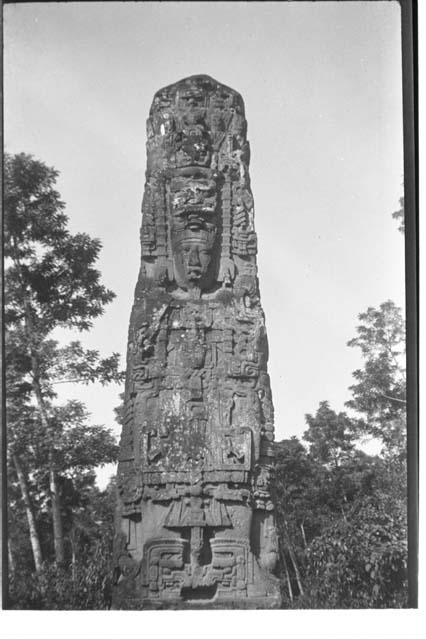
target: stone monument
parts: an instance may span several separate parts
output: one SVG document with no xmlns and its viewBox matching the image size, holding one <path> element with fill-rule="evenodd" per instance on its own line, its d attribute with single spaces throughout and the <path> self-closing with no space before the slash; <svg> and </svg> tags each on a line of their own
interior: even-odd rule
<svg viewBox="0 0 426 640">
<path fill-rule="evenodd" d="M 279 580 L 272 574 L 279 555 L 270 486 L 273 463 L 273 407 L 267 367 L 268 350 L 263 311 L 260 304 L 256 262 L 257 243 L 253 217 L 254 212 L 248 167 L 250 155 L 243 101 L 238 93 L 206 75 L 196 75 L 156 92 L 147 123 L 147 165 L 141 236 L 142 259 L 129 328 L 125 403 L 118 472 L 118 504 L 113 607 L 117 609 L 248 608 L 275 608 L 280 606 Z"/>
</svg>

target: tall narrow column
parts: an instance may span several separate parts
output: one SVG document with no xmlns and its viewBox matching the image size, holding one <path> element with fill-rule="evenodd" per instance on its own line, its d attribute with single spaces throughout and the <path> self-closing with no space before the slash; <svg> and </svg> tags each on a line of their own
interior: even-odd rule
<svg viewBox="0 0 426 640">
<path fill-rule="evenodd" d="M 156 93 L 147 123 L 147 166 L 141 235 L 142 257 L 129 330 L 125 407 L 118 475 L 119 498 L 115 552 L 114 607 L 125 609 L 170 608 L 271 608 L 280 606 L 278 579 L 273 574 L 278 554 L 270 481 L 272 472 L 273 408 L 267 366 L 268 351 L 263 312 L 260 303 L 257 276 L 253 202 L 248 169 L 249 155 L 243 99 L 237 92 L 204 75 L 189 77 Z"/>
</svg>

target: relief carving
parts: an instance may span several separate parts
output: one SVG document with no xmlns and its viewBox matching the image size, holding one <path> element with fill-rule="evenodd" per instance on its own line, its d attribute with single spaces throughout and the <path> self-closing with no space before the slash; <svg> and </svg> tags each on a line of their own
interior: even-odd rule
<svg viewBox="0 0 426 640">
<path fill-rule="evenodd" d="M 130 323 L 124 417 L 119 466 L 114 608 L 272 608 L 280 606 L 278 581 L 273 574 L 278 552 L 270 485 L 272 472 L 273 408 L 267 366 L 268 352 L 264 317 L 260 302 L 256 264 L 257 240 L 254 225 L 254 208 L 249 175 L 250 154 L 243 100 L 235 91 L 206 76 L 192 76 L 156 93 L 147 123 L 147 172 L 142 208 L 141 250 L 142 262 Z"/>
</svg>

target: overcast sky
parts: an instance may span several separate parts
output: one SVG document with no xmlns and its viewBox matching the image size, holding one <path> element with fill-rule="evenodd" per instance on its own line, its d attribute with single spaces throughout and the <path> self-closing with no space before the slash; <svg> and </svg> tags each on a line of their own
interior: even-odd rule
<svg viewBox="0 0 426 640">
<path fill-rule="evenodd" d="M 80 336 L 88 347 L 125 354 L 128 324 L 140 259 L 139 232 L 146 157 L 145 124 L 152 98 L 157 89 L 192 74 L 205 73 L 240 92 L 244 98 L 252 156 L 250 167 L 259 250 L 258 259 L 260 288 L 270 346 L 269 364 L 276 420 L 276 439 L 303 434 L 305 413 L 314 413 L 320 401 L 328 399 L 335 410 L 343 410 L 354 370 L 361 363 L 358 353 L 345 345 L 355 334 L 358 313 L 389 299 L 404 307 L 404 240 L 390 214 L 398 208 L 403 189 L 400 11 L 398 2 L 351 2 L 293 2 L 37 3 L 4 6 L 5 142 L 8 153 L 28 152 L 62 172 L 57 186 L 66 205 L 72 232 L 85 231 L 103 241 L 99 265 L 104 283 L 118 295 L 90 334 Z M 120 388 L 66 388 L 60 395 L 84 400 L 95 422 L 118 428 L 113 421 L 113 407 L 117 405 Z"/>
</svg>

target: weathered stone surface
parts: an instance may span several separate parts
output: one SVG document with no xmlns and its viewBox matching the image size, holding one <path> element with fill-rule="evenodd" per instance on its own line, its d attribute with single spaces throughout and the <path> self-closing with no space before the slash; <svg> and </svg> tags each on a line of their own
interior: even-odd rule
<svg viewBox="0 0 426 640">
<path fill-rule="evenodd" d="M 280 606 L 278 581 L 272 574 L 279 555 L 269 483 L 272 471 L 273 409 L 267 366 L 268 346 L 258 288 L 253 203 L 248 168 L 250 156 L 243 100 L 238 93 L 205 75 L 190 77 L 156 92 L 147 123 L 147 167 L 141 236 L 142 258 L 129 329 L 125 409 L 118 474 L 119 506 L 115 552 L 114 607 L 126 609 L 163 608 L 270 608 Z"/>
</svg>

